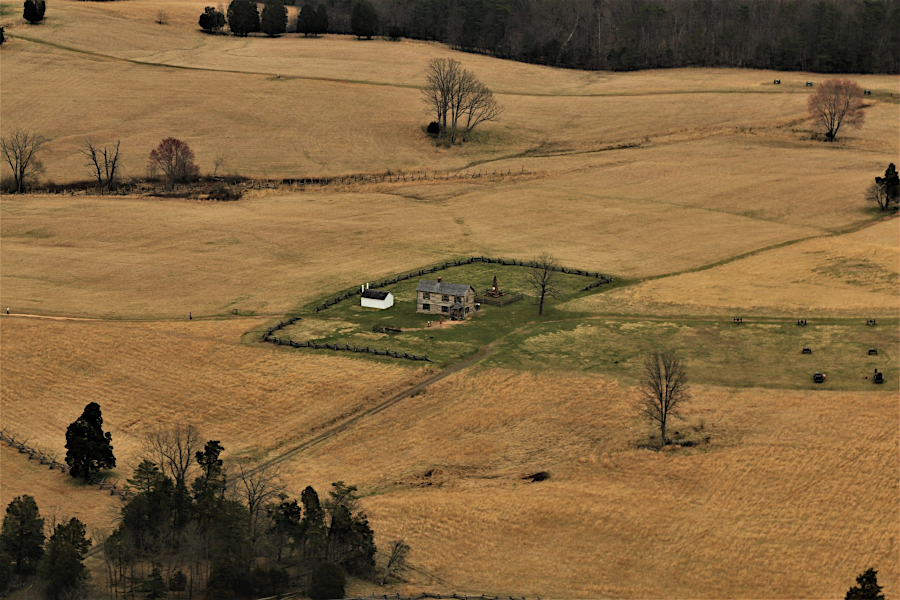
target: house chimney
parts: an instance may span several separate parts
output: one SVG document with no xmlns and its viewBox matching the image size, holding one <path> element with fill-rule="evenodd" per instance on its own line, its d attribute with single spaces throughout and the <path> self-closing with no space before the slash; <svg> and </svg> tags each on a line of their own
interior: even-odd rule
<svg viewBox="0 0 900 600">
<path fill-rule="evenodd" d="M 364 292 L 365 290 L 365 285 L 361 285 L 361 292 Z"/>
<path fill-rule="evenodd" d="M 369 288 L 369 283 L 366 283 L 366 290 L 370 289 Z"/>
<path fill-rule="evenodd" d="M 441 283 L 442 281 L 442 277 L 438 277 L 438 283 Z"/>
</svg>

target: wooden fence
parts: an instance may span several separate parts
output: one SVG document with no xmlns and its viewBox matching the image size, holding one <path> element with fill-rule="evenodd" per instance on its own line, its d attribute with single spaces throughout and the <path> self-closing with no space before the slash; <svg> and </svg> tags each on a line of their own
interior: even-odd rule
<svg viewBox="0 0 900 600">
<path fill-rule="evenodd" d="M 389 350 L 352 346 L 348 344 L 322 343 L 307 341 L 300 342 L 272 335 L 302 318 L 293 316 L 267 329 L 260 341 L 297 348 L 304 347 L 308 348 L 361 353 L 418 361 L 434 362 L 426 355 L 419 355 Z M 380 288 L 417 277 L 454 267 L 480 262 L 512 266 L 532 267 L 537 266 L 533 261 L 527 261 L 479 256 L 460 259 L 406 273 L 370 284 L 370 288 Z M 553 270 L 563 273 L 593 278 L 594 280 L 580 291 L 586 291 L 611 282 L 611 277 L 595 272 L 558 266 Z M 362 293 L 361 287 L 355 287 L 314 307 L 313 313 L 319 312 Z M 509 295 L 508 300 L 492 299 L 487 303 L 501 306 L 524 298 L 523 294 Z M 500 303 L 492 302 L 496 300 Z"/>
<path fill-rule="evenodd" d="M 56 460 L 60 453 L 51 455 L 35 446 L 28 445 L 28 438 L 20 440 L 19 435 L 13 433 L 4 427 L 0 432 L 0 442 L 5 442 L 10 446 L 15 448 L 22 454 L 27 454 L 28 461 L 37 458 L 40 465 L 48 465 L 48 470 L 58 469 L 60 473 L 66 473 L 69 469 L 67 465 Z M 114 482 L 106 477 L 96 477 L 91 479 L 89 485 L 97 485 L 99 490 L 109 490 L 110 494 L 118 496 L 123 500 L 129 500 L 134 494 L 125 486 L 120 487 L 118 477 Z"/>
<path fill-rule="evenodd" d="M 513 169 L 465 171 L 445 172 L 421 170 L 423 171 L 402 172 L 366 173 L 327 177 L 287 178 L 280 180 L 280 184 L 291 186 L 303 191 L 311 187 L 338 186 L 378 183 L 394 183 L 432 181 L 514 178 L 534 174 L 523 167 L 520 171 L 514 173 Z"/>
<path fill-rule="evenodd" d="M 310 189 L 334 186 L 346 186 L 379 183 L 405 183 L 429 181 L 467 180 L 482 179 L 507 179 L 533 175 L 523 167 L 519 172 L 511 169 L 444 172 L 426 170 L 407 172 L 362 173 L 325 177 L 301 177 L 253 179 L 240 176 L 216 177 L 195 182 L 177 183 L 172 190 L 167 185 L 151 179 L 137 178 L 117 182 L 116 188 L 107 193 L 110 195 L 169 195 L 190 194 L 207 191 L 217 182 L 225 182 L 234 187 L 245 190 L 279 189 L 283 186 L 302 192 Z M 96 183 L 86 180 L 62 185 L 53 185 L 28 192 L 62 195 L 85 195 L 99 193 Z"/>
<path fill-rule="evenodd" d="M 451 261 L 438 265 L 413 271 L 374 283 L 368 287 L 376 289 L 395 284 L 402 281 L 454 267 L 478 262 L 498 264 L 506 266 L 514 266 L 533 267 L 537 265 L 532 261 L 527 261 L 479 256 Z M 594 278 L 595 280 L 580 290 L 587 291 L 611 282 L 613 278 L 596 272 L 557 266 L 554 270 L 562 273 Z M 342 301 L 361 294 L 361 289 L 356 287 L 325 301 L 314 308 L 313 313 L 329 308 Z"/>
<path fill-rule="evenodd" d="M 423 600 L 427 599 L 446 600 L 528 600 L 527 597 L 485 595 L 445 594 L 423 592 L 417 595 L 410 596 L 397 593 L 391 594 L 375 594 L 364 596 L 346 597 L 342 600 Z M 299 592 L 295 592 L 286 594 L 258 599 L 261 600 L 286 600 L 296 598 L 307 597 Z M 542 600 L 539 596 L 534 600 Z"/>
<path fill-rule="evenodd" d="M 495 297 L 490 295 L 491 289 L 487 289 L 477 295 L 475 299 L 477 303 L 501 307 L 520 301 L 525 297 L 523 293 L 507 294 Z"/>
<path fill-rule="evenodd" d="M 274 336 L 272 334 L 296 322 L 302 318 L 294 316 L 271 327 L 263 335 L 260 341 L 272 343 L 279 346 L 286 345 L 295 348 L 308 348 L 361 353 L 418 361 L 434 362 L 426 355 L 419 355 L 389 350 L 366 347 L 358 347 L 347 344 L 327 343 L 322 344 L 310 341 L 299 342 Z"/>
</svg>

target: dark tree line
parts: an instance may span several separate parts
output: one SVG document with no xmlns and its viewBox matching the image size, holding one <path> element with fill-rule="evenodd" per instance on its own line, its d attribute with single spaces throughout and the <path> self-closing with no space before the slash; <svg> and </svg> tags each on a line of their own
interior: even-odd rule
<svg viewBox="0 0 900 600">
<path fill-rule="evenodd" d="M 464 50 L 487 53 L 516 60 L 565 67 L 622 71 L 655 68 L 724 66 L 824 72 L 900 73 L 900 0 L 442 0 L 371 0 L 378 14 L 379 34 L 394 28 L 413 38 L 438 40 Z M 356 3 L 352 0 L 327 0 L 332 33 L 351 33 L 351 16 Z"/>
<path fill-rule="evenodd" d="M 285 496 L 273 470 L 244 468 L 241 464 L 229 472 L 221 457 L 225 449 L 213 439 L 200 448 L 197 432 L 191 427 L 155 433 L 149 437 L 148 457 L 141 462 L 129 483 L 136 494 L 122 508 L 121 522 L 104 543 L 110 593 L 114 596 L 123 595 L 135 585 L 153 582 L 165 591 L 185 591 L 190 596 L 203 591 L 208 598 L 246 598 L 282 594 L 290 585 L 309 590 L 319 584 L 314 577 L 320 570 L 326 578 L 337 572 L 372 577 L 375 567 L 374 537 L 365 514 L 357 506 L 356 487 L 334 482 L 327 498 L 322 501 L 312 486 L 304 489 L 298 501 Z"/>
</svg>

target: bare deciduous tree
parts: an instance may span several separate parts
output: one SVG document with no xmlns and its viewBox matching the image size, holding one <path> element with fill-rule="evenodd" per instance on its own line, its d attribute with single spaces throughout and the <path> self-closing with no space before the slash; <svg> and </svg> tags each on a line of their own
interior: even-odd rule
<svg viewBox="0 0 900 600">
<path fill-rule="evenodd" d="M 655 352 L 644 359 L 644 373 L 639 386 L 641 396 L 640 407 L 643 413 L 652 421 L 659 425 L 661 434 L 661 447 L 666 445 L 666 429 L 668 418 L 672 416 L 678 416 L 681 404 L 690 399 L 690 392 L 687 383 L 687 376 L 682 362 L 674 351 L 661 352 Z"/>
<path fill-rule="evenodd" d="M 497 120 L 503 111 L 503 107 L 496 101 L 490 89 L 480 82 L 476 82 L 473 87 L 471 93 L 466 100 L 466 104 L 463 111 L 466 117 L 466 122 L 463 140 L 468 141 L 470 135 L 476 126 L 485 121 L 493 121 Z"/>
<path fill-rule="evenodd" d="M 502 112 L 502 108 L 495 100 L 491 91 L 480 82 L 455 59 L 440 58 L 430 60 L 426 67 L 426 85 L 423 91 L 423 101 L 433 114 L 440 127 L 439 137 L 449 136 L 451 145 L 457 141 L 457 133 L 461 119 L 465 120 L 463 140 L 467 140 L 472 130 L 480 123 L 497 119 Z"/>
<path fill-rule="evenodd" d="M 38 159 L 36 155 L 47 142 L 46 138 L 35 133 L 21 130 L 16 130 L 7 137 L 0 139 L 0 147 L 13 173 L 17 193 L 23 193 L 25 189 L 25 179 L 42 170 L 42 164 Z"/>
<path fill-rule="evenodd" d="M 541 316 L 546 299 L 550 297 L 557 298 L 559 294 L 559 290 L 557 286 L 557 280 L 558 266 L 554 258 L 548 253 L 545 252 L 531 262 L 531 265 L 525 268 L 525 280 L 535 291 L 539 308 L 539 314 Z"/>
<path fill-rule="evenodd" d="M 194 163 L 195 158 L 194 153 L 186 143 L 176 138 L 166 138 L 150 153 L 149 160 L 150 169 L 157 168 L 165 174 L 169 184 L 169 188 L 173 189 L 176 182 L 196 177 L 199 173 L 199 167 Z"/>
<path fill-rule="evenodd" d="M 408 555 L 411 547 L 401 539 L 389 542 L 389 556 L 381 582 L 382 587 L 385 584 L 387 577 L 393 573 L 396 573 L 405 569 Z"/>
<path fill-rule="evenodd" d="M 79 151 L 90 161 L 86 165 L 89 169 L 92 175 L 98 182 L 98 190 L 102 194 L 104 189 L 109 193 L 114 189 L 119 165 L 119 155 L 120 141 L 117 141 L 115 147 L 111 149 L 105 146 L 102 148 L 95 146 L 91 140 L 85 140 L 84 145 Z"/>
<path fill-rule="evenodd" d="M 144 443 L 146 451 L 160 468 L 164 474 L 172 478 L 177 484 L 187 487 L 188 483 L 187 479 L 190 471 L 195 465 L 195 453 L 203 447 L 199 431 L 193 425 L 183 425 L 179 424 L 167 429 L 156 429 L 148 434 Z"/>
<path fill-rule="evenodd" d="M 219 169 L 224 167 L 227 161 L 227 155 L 224 153 L 220 153 L 216 158 L 214 162 L 213 178 L 215 178 Z"/>
<path fill-rule="evenodd" d="M 822 124 L 826 130 L 826 139 L 833 142 L 843 124 L 857 128 L 861 127 L 864 121 L 864 110 L 866 106 L 863 99 L 863 91 L 857 83 L 851 80 L 830 79 L 823 82 L 815 93 L 808 98 L 808 110 L 810 117 Z"/>
<path fill-rule="evenodd" d="M 266 514 L 265 507 L 283 491 L 284 487 L 280 482 L 280 472 L 277 465 L 269 465 L 253 468 L 241 461 L 238 465 L 238 479 L 235 485 L 237 493 L 248 508 L 250 516 L 250 536 L 251 548 L 254 548 L 260 535 L 265 532 L 266 528 L 263 523 Z"/>
</svg>

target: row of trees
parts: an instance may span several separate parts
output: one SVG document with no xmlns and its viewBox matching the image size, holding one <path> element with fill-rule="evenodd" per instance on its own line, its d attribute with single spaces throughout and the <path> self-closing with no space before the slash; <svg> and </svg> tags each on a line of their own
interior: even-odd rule
<svg viewBox="0 0 900 600">
<path fill-rule="evenodd" d="M 344 573 L 365 577 L 375 574 L 375 539 L 365 514 L 359 509 L 356 487 L 334 482 L 324 502 L 313 487 L 306 487 L 298 500 L 287 497 L 275 468 L 235 464 L 229 470 L 221 458 L 225 448 L 215 439 L 201 445 L 201 436 L 195 428 L 188 426 L 152 432 L 147 439 L 145 456 L 128 481 L 136 495 L 123 506 L 121 522 L 103 544 L 110 593 L 116 597 L 142 582 L 157 580 L 169 591 L 187 591 L 189 595 L 206 590 L 207 597 L 256 597 L 283 593 L 289 585 L 298 585 L 316 598 L 342 597 Z"/>
<path fill-rule="evenodd" d="M 305 487 L 298 500 L 287 497 L 275 467 L 236 463 L 229 470 L 222 458 L 225 449 L 216 439 L 202 443 L 199 431 L 190 425 L 152 431 L 145 439 L 143 456 L 127 483 L 130 496 L 122 508 L 120 524 L 101 542 L 110 596 L 124 597 L 138 588 L 148 592 L 148 598 L 162 598 L 169 592 L 205 593 L 208 598 L 256 597 L 283 593 L 289 585 L 299 586 L 315 598 L 343 598 L 345 573 L 367 578 L 375 575 L 375 537 L 358 503 L 357 487 L 335 482 L 323 501 L 312 486 Z M 76 518 L 57 527 L 45 545 L 44 524 L 33 498 L 17 498 L 7 510 L 0 549 L 0 591 L 40 571 L 51 600 L 86 583 L 86 577 L 81 561 L 91 542 L 85 542 L 84 527 Z M 66 431 L 66 459 L 71 475 L 88 481 L 102 471 L 116 467 L 111 434 L 104 431 L 100 406 L 92 401 Z M 390 553 L 381 581 L 405 568 L 409 546 L 399 540 L 390 543 Z"/>
<path fill-rule="evenodd" d="M 35 132 L 16 130 L 6 137 L 0 139 L 0 149 L 12 173 L 14 192 L 24 194 L 27 181 L 43 171 L 43 164 L 38 155 L 49 141 Z M 170 137 L 162 140 L 158 146 L 149 153 L 148 172 L 151 178 L 156 178 L 158 172 L 162 174 L 171 190 L 176 183 L 199 179 L 199 170 L 194 153 L 188 144 L 179 139 Z M 113 146 L 101 146 L 89 139 L 84 141 L 78 151 L 86 158 L 85 165 L 92 179 L 96 180 L 99 194 L 115 191 L 121 172 L 120 140 Z M 216 171 L 226 159 L 223 154 L 216 160 Z"/>
<path fill-rule="evenodd" d="M 198 22 L 202 29 L 209 32 L 221 32 L 226 24 L 234 35 L 244 37 L 251 33 L 262 32 L 272 37 L 285 33 L 288 25 L 288 14 L 283 0 L 265 0 L 261 16 L 255 0 L 232 0 L 225 15 L 214 7 L 206 7 Z M 352 7 L 349 17 L 350 27 L 349 31 L 361 38 L 371 39 L 379 30 L 379 16 L 373 5 L 367 0 L 359 0 Z M 300 9 L 295 28 L 296 32 L 303 33 L 305 37 L 321 35 L 329 31 L 329 21 L 328 10 L 324 4 L 314 5 L 308 2 Z"/>
<path fill-rule="evenodd" d="M 566 67 L 608 70 L 627 70 L 697 66 L 722 66 L 827 72 L 900 73 L 900 4 L 897 0 L 676 0 L 531 0 L 523 3 L 510 0 L 373 0 L 385 28 L 396 27 L 409 37 L 442 41 L 461 49 L 488 53 L 510 59 Z M 346 32 L 350 9 L 346 0 L 334 0 L 330 8 L 334 32 Z"/>
</svg>

